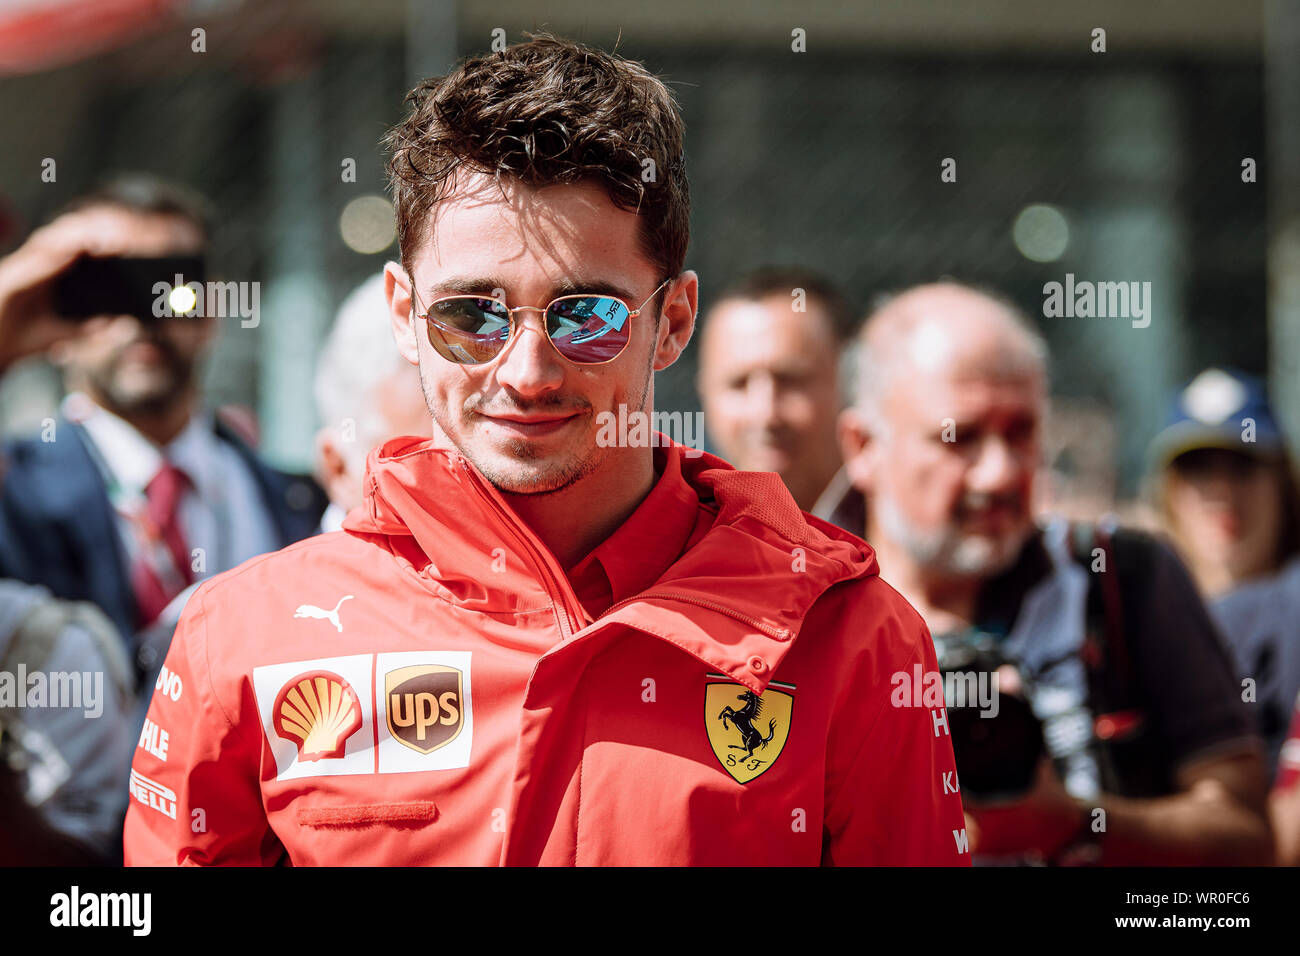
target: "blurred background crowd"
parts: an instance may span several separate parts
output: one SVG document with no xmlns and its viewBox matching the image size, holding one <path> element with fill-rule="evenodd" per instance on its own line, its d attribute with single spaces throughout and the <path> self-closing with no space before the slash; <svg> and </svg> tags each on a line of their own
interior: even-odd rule
<svg viewBox="0 0 1300 956">
<path fill-rule="evenodd" d="M 305 0 L 12 0 L 0 8 L 0 428 L 6 436 L 0 499 L 0 670 L 104 672 L 102 717 L 0 701 L 1 862 L 115 861 L 132 749 L 167 745 L 143 719 L 179 609 L 198 581 L 338 523 L 359 500 L 366 453 L 385 437 L 429 431 L 417 379 L 392 346 L 379 271 L 396 248 L 379 138 L 400 117 L 405 90 L 464 56 L 544 28 L 642 61 L 671 85 L 685 113 L 694 220 L 687 264 L 702 276 L 697 344 L 656 382 L 658 409 L 702 414 L 710 450 L 742 468 L 778 471 L 802 508 L 866 538 L 878 549 L 883 575 L 923 613 L 946 673 L 997 672 L 1006 701 L 993 722 L 949 704 L 965 800 L 1016 810 L 973 814 L 985 857 L 1021 862 L 1244 863 L 1300 861 L 1300 728 L 1288 739 L 1300 686 L 1300 509 L 1292 463 L 1300 400 L 1300 6 L 1264 0 L 1070 4 L 892 1 L 866 5 L 550 3 L 544 17 L 525 3 Z M 228 284 L 225 313 L 169 320 L 101 305 L 88 292 L 130 276 L 85 272 L 87 259 L 164 258 L 191 279 Z M 1075 796 L 1127 799 L 1129 831 L 1102 852 L 1106 828 L 1060 837 L 1035 832 L 1035 810 L 1058 784 Z M 1140 284 L 1145 315 L 1049 314 L 1045 285 L 1078 282 Z"/>
</svg>

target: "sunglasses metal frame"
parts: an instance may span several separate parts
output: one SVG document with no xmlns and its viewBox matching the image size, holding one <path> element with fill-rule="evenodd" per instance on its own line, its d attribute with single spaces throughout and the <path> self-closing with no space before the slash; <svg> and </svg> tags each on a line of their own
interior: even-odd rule
<svg viewBox="0 0 1300 956">
<path fill-rule="evenodd" d="M 413 317 L 426 321 L 426 332 L 432 346 L 432 327 L 439 324 L 429 313 L 437 303 L 453 299 L 477 299 L 497 302 L 504 308 L 508 321 L 508 334 L 499 351 L 485 362 L 465 362 L 453 363 L 473 367 L 489 365 L 500 357 L 517 334 L 516 313 L 522 311 L 535 311 L 544 315 L 559 301 L 578 298 L 605 298 L 617 301 L 629 312 L 625 321 L 630 322 L 639 316 L 649 302 L 661 291 L 672 282 L 672 277 L 664 280 L 636 309 L 631 309 L 626 301 L 619 296 L 602 293 L 573 293 L 555 297 L 543 308 L 532 306 L 509 307 L 504 297 L 468 293 L 441 296 L 431 301 L 427 309 L 422 306 L 412 278 L 411 285 L 411 294 L 416 307 L 424 309 L 423 313 L 415 312 Z M 617 359 L 625 350 L 631 338 L 630 333 L 617 354 L 598 362 L 582 362 L 571 358 L 563 353 L 549 334 L 544 336 L 561 358 L 573 364 L 586 367 L 604 365 Z"/>
</svg>

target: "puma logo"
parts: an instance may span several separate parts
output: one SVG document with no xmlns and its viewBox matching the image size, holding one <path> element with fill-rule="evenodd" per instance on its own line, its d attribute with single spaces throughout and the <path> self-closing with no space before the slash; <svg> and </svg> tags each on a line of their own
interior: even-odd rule
<svg viewBox="0 0 1300 956">
<path fill-rule="evenodd" d="M 347 595 L 342 597 L 332 610 L 325 610 L 310 604 L 299 605 L 294 614 L 294 618 L 304 618 L 325 619 L 330 621 L 336 627 L 337 631 L 341 633 L 343 629 L 338 614 L 339 608 L 344 601 L 352 599 L 354 595 Z"/>
</svg>

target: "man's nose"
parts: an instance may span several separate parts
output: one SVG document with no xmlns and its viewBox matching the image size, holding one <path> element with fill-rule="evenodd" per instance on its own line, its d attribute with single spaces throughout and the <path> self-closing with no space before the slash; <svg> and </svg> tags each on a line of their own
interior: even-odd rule
<svg viewBox="0 0 1300 956">
<path fill-rule="evenodd" d="M 563 360 L 549 340 L 545 332 L 540 313 L 528 310 L 516 313 L 514 330 L 499 360 L 496 377 L 500 384 L 523 396 L 536 396 L 559 388 L 565 376 Z"/>
<path fill-rule="evenodd" d="M 150 330 L 148 324 L 142 319 L 133 315 L 123 313 L 119 314 L 96 316 L 87 325 L 97 336 L 103 336 L 106 331 L 114 343 L 130 344 L 147 337 Z"/>
<path fill-rule="evenodd" d="M 767 424 L 777 418 L 779 398 L 774 377 L 766 374 L 758 374 L 750 377 L 747 386 L 747 402 L 752 419 L 759 424 Z"/>
<path fill-rule="evenodd" d="M 1212 504 L 1224 506 L 1234 503 L 1234 499 L 1238 496 L 1239 484 L 1225 470 L 1217 469 L 1205 475 L 1197 484 L 1198 490 L 1202 498 Z"/>
<path fill-rule="evenodd" d="M 985 492 L 996 492 L 1008 490 L 1016 485 L 1021 465 L 1019 458 L 1003 438 L 995 435 L 984 436 L 979 449 L 978 456 L 968 475 L 968 483 L 972 491 Z"/>
</svg>

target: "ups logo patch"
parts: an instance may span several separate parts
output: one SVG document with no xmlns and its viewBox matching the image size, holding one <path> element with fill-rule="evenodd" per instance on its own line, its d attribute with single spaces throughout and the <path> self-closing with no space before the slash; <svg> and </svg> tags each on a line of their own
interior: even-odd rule
<svg viewBox="0 0 1300 956">
<path fill-rule="evenodd" d="M 419 753 L 428 754 L 451 743 L 462 732 L 464 720 L 462 672 L 458 669 L 447 665 L 426 664 L 403 667 L 389 672 L 384 676 L 388 730 L 396 741 Z"/>
</svg>

